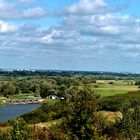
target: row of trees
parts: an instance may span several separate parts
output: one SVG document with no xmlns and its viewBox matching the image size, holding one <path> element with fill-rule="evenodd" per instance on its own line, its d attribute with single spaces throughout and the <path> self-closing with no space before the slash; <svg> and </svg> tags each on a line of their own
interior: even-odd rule
<svg viewBox="0 0 140 140">
<path fill-rule="evenodd" d="M 1 77 L 0 82 L 0 95 L 4 95 L 5 96 L 23 93 L 32 93 L 39 94 L 43 97 L 45 97 L 51 94 L 57 95 L 60 96 L 64 96 L 64 90 L 68 89 L 72 86 L 80 85 L 87 84 L 85 85 L 91 84 L 95 84 L 95 87 L 98 87 L 99 85 L 100 84 L 96 83 L 96 79 L 99 79 L 95 76 L 84 76 L 77 75 L 73 76 L 48 76 L 50 77 L 43 76 L 39 76 L 21 77 Z M 128 81 L 128 84 L 133 84 L 131 81 Z M 138 85 L 139 85 L 139 81 L 138 81 L 134 84 Z M 108 83 L 111 84 L 115 84 L 112 82 Z"/>
<path fill-rule="evenodd" d="M 70 77 L 64 76 L 66 77 L 58 76 L 47 77 L 45 76 L 40 76 L 36 77 L 33 76 L 29 77 L 12 77 L 7 79 L 4 77 L 0 79 L 0 95 L 4 95 L 5 96 L 23 93 L 33 93 L 38 94 L 38 93 L 43 97 L 45 97 L 51 94 L 57 95 L 60 96 L 64 95 L 64 92 L 62 92 L 70 87 L 70 86 L 75 85 L 75 86 L 81 84 L 86 84 L 96 82 L 93 78 L 93 77 L 86 76 L 82 77 L 76 76 L 78 77 Z"/>
</svg>

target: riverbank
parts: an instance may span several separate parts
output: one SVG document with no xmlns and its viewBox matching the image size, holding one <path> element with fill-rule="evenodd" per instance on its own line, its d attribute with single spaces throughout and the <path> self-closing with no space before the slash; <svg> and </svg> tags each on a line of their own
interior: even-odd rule
<svg viewBox="0 0 140 140">
<path fill-rule="evenodd" d="M 40 97 L 36 97 L 32 98 L 21 98 L 17 99 L 19 98 L 15 99 L 6 98 L 2 100 L 1 99 L 1 104 L 6 105 L 12 105 L 10 104 L 14 105 L 18 105 L 19 104 L 20 105 L 21 104 L 25 105 L 23 104 L 42 104 L 44 100 L 45 99 L 43 99 Z"/>
<path fill-rule="evenodd" d="M 52 100 L 54 99 L 44 99 L 40 101 L 30 101 L 26 102 L 28 101 L 24 102 L 26 101 L 22 102 L 11 102 L 13 101 L 10 102 L 0 101 L 0 106 L 13 105 L 21 105 L 34 104 L 53 104 L 59 101 L 58 99 Z M 16 101 L 19 99 L 15 99 Z"/>
<path fill-rule="evenodd" d="M 0 106 L 4 106 L 5 104 L 5 102 L 4 104 L 1 100 L 0 102 Z"/>
<path fill-rule="evenodd" d="M 0 107 L 6 105 L 4 104 L 0 104 Z"/>
</svg>

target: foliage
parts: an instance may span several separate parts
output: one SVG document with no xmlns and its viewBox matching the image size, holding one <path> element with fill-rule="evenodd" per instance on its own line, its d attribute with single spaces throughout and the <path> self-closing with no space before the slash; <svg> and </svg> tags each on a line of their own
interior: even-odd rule
<svg viewBox="0 0 140 140">
<path fill-rule="evenodd" d="M 140 106 L 140 92 L 139 90 L 137 91 L 129 92 L 126 94 L 111 96 L 105 97 L 101 99 L 100 100 L 100 104 L 99 102 L 100 106 L 100 110 L 103 110 L 116 111 L 120 110 L 122 105 L 125 103 L 129 102 L 130 103 L 130 107 L 133 107 L 133 103 L 134 101 L 138 103 Z"/>
<path fill-rule="evenodd" d="M 12 140 L 27 140 L 28 136 L 28 126 L 26 122 L 21 118 L 17 118 L 19 119 L 13 120 L 12 138 Z"/>
<path fill-rule="evenodd" d="M 64 113 L 63 112 L 63 107 L 61 103 L 60 102 L 56 102 L 56 103 L 49 106 L 48 105 L 44 105 L 37 109 L 29 112 L 23 115 L 22 116 L 26 122 L 31 124 L 43 122 L 47 122 L 55 119 L 60 119 L 62 117 Z"/>
<path fill-rule="evenodd" d="M 109 84 L 114 84 L 114 82 L 109 82 Z"/>
<path fill-rule="evenodd" d="M 11 132 L 7 130 L 6 131 L 0 130 L 0 140 L 12 140 Z"/>
<path fill-rule="evenodd" d="M 53 88 L 55 87 L 53 85 L 46 81 L 47 82 L 43 82 L 41 85 L 40 90 L 40 96 L 43 98 L 45 98 L 49 95 L 54 95 L 55 94 L 55 90 Z"/>
<path fill-rule="evenodd" d="M 133 102 L 133 108 L 130 108 L 130 104 L 125 104 L 122 106 L 121 111 L 123 115 L 123 117 L 119 123 L 118 122 L 118 126 L 120 133 L 121 133 L 127 138 L 134 139 L 132 138 L 139 139 L 140 139 L 140 106 L 135 102 Z"/>
<path fill-rule="evenodd" d="M 63 123 L 61 125 L 61 129 L 67 134 L 68 134 L 70 139 L 78 139 L 82 140 L 89 139 L 100 139 L 100 135 L 102 134 L 102 129 L 105 127 L 103 119 L 97 115 L 98 102 L 97 101 L 95 94 L 91 89 L 87 87 L 83 87 L 82 89 L 78 89 L 74 87 L 71 89 L 70 89 L 68 93 L 71 94 L 71 98 L 68 98 L 66 102 L 64 102 L 65 108 L 65 115 L 63 119 Z"/>
<path fill-rule="evenodd" d="M 48 113 L 47 113 L 43 110 L 41 109 L 43 108 L 38 108 L 40 109 L 37 109 L 26 114 L 22 116 L 28 123 L 32 124 L 36 123 L 43 122 L 51 121 L 53 118 L 54 113 L 51 111 Z"/>
<path fill-rule="evenodd" d="M 4 84 L 1 88 L 1 92 L 2 92 L 4 96 L 11 95 L 12 95 L 16 94 L 16 90 L 17 90 L 15 85 L 11 83 L 7 83 L 9 84 Z"/>
<path fill-rule="evenodd" d="M 135 84 L 136 85 L 140 85 L 140 81 L 136 81 Z"/>
</svg>

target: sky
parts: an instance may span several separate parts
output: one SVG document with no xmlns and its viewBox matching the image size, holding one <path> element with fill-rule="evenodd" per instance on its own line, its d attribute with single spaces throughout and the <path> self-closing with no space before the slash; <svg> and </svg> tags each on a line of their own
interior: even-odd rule
<svg viewBox="0 0 140 140">
<path fill-rule="evenodd" d="M 126 72 L 140 72 L 140 0 L 64 0 L 0 0 L 0 68 L 11 68 L 34 69 L 59 70 L 72 70 L 95 71 L 103 71 Z"/>
</svg>

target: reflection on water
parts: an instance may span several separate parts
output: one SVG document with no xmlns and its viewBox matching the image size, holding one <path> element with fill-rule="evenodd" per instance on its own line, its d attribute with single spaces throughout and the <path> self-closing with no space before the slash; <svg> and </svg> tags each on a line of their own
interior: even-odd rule
<svg viewBox="0 0 140 140">
<path fill-rule="evenodd" d="M 41 104 L 27 104 L 25 105 L 13 105 L 1 106 L 0 109 L 0 122 L 6 121 L 12 119 L 16 117 L 24 114 L 33 109 L 35 109 L 41 106 Z"/>
</svg>

